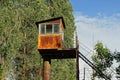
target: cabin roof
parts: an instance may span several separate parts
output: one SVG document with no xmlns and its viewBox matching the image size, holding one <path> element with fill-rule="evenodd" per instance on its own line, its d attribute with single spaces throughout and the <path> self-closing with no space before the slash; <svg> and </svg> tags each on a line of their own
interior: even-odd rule
<svg viewBox="0 0 120 80">
<path fill-rule="evenodd" d="M 63 26 L 65 29 L 65 25 L 63 17 L 56 17 L 58 18 L 53 18 L 49 19 L 36 22 L 37 28 L 38 26 L 38 24 L 47 22 L 52 21 L 53 21 L 57 20 L 62 19 Z"/>
</svg>

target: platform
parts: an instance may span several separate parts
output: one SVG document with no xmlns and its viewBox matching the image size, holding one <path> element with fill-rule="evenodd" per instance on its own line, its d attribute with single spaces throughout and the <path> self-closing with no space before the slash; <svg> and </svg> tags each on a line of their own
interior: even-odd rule
<svg viewBox="0 0 120 80">
<path fill-rule="evenodd" d="M 61 49 L 38 49 L 39 53 L 41 54 L 43 58 L 45 57 L 49 57 L 51 59 L 63 59 L 72 58 L 76 58 L 76 48 L 65 48 Z"/>
</svg>

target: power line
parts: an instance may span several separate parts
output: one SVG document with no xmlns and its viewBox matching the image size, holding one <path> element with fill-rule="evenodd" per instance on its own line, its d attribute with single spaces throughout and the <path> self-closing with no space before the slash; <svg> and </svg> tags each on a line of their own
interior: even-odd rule
<svg viewBox="0 0 120 80">
<path fill-rule="evenodd" d="M 85 57 L 82 53 L 78 52 L 79 53 L 79 57 L 84 61 L 93 69 L 98 73 L 101 75 L 103 75 L 103 76 L 106 80 L 110 80 L 110 78 L 105 75 L 101 70 L 97 69 L 97 67 L 90 61 Z"/>
<path fill-rule="evenodd" d="M 85 55 L 86 57 L 89 53 L 90 56 L 90 53 L 95 54 L 95 51 L 93 51 L 85 45 L 82 43 L 81 42 L 81 46 L 80 46 L 83 50 L 87 52 L 87 55 Z M 115 69 L 114 70 L 112 66 L 111 68 L 108 69 L 112 72 L 108 72 L 112 74 L 110 75 L 112 75 L 116 74 Z M 102 54 L 101 54 L 102 56 L 104 55 Z M 89 50 L 89 51 L 88 52 L 88 50 Z"/>
</svg>

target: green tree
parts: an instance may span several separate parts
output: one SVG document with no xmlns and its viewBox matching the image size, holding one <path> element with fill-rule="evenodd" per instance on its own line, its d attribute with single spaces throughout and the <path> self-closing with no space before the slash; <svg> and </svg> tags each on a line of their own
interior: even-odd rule
<svg viewBox="0 0 120 80">
<path fill-rule="evenodd" d="M 100 78 L 104 78 L 106 76 L 110 78 L 111 78 L 111 75 L 107 73 L 107 68 L 110 68 L 113 63 L 112 60 L 113 62 L 113 56 L 111 51 L 106 47 L 105 48 L 101 42 L 98 42 L 95 46 L 96 55 L 95 53 L 92 57 L 93 62 L 97 68 L 99 70 L 103 72 L 104 75 L 105 73 L 105 76 L 100 74 L 97 72 L 96 71 L 94 75 Z"/>
<path fill-rule="evenodd" d="M 23 80 L 22 79 L 26 80 L 33 79 L 37 80 L 39 75 L 38 76 L 38 72 L 42 69 L 40 68 L 41 64 L 41 58 L 37 50 L 37 29 L 35 23 L 35 22 L 53 17 L 63 16 L 65 21 L 66 26 L 65 37 L 65 41 L 66 47 L 72 47 L 73 45 L 73 36 L 75 28 L 73 20 L 74 20 L 72 13 L 72 8 L 68 0 L 65 0 L 66 4 L 62 3 L 65 1 L 61 0 L 57 0 L 53 2 L 53 0 L 49 0 L 47 3 L 48 0 L 1 0 L 0 11 L 0 54 L 2 58 L 2 64 L 3 68 L 2 75 L 6 77 L 3 78 L 17 79 Z M 70 79 L 75 80 L 70 77 L 72 77 L 76 74 L 73 75 L 69 74 L 68 76 L 68 73 L 73 73 L 73 72 L 75 68 L 73 69 L 75 62 L 74 60 L 59 60 L 59 63 L 57 63 L 58 61 L 56 60 L 52 62 L 54 62 L 58 64 L 60 63 L 62 65 L 61 69 L 63 69 L 63 72 L 62 73 L 59 71 L 57 72 L 60 72 L 58 76 L 62 74 L 63 74 L 64 71 L 65 76 L 61 79 L 65 79 L 70 80 Z M 54 67 L 53 70 L 53 75 L 57 74 L 56 73 Z M 57 64 L 53 64 L 56 69 L 57 69 L 58 66 L 55 65 Z M 22 76 L 24 75 L 20 72 L 25 72 L 25 76 Z M 52 77 L 52 79 L 56 80 L 57 78 Z M 62 5 L 65 5 L 63 8 Z M 60 1 L 60 5 L 59 3 Z M 60 12 L 59 10 L 60 8 Z M 58 69 L 59 70 L 60 67 Z"/>
<path fill-rule="evenodd" d="M 0 41 L 2 44 L 0 50 L 2 58 L 3 58 L 2 61 L 4 67 L 3 72 L 4 72 L 6 77 L 13 79 L 22 79 L 22 73 L 20 73 L 24 70 L 26 74 L 25 79 L 37 78 L 38 71 L 37 69 L 39 68 L 40 64 L 40 59 L 39 54 L 37 50 L 37 29 L 35 23 L 36 21 L 44 19 L 50 17 L 45 13 L 49 13 L 48 12 L 47 6 L 44 4 L 43 0 L 23 0 L 19 1 L 13 0 L 7 0 L 5 1 L 1 1 L 0 10 L 1 14 L 0 15 L 1 20 L 0 21 L 0 28 L 1 32 L 0 37 Z M 25 66 L 23 69 L 23 63 Z M 30 77 L 30 76 L 34 74 L 34 76 Z M 34 57 L 34 58 L 31 57 L 35 56 Z M 25 51 L 23 50 L 26 49 Z M 35 70 L 37 71 L 32 71 Z M 25 36 L 26 34 L 26 38 Z"/>
<path fill-rule="evenodd" d="M 2 79 L 2 67 L 0 63 L 0 79 Z"/>
<path fill-rule="evenodd" d="M 22 35 L 19 31 L 19 25 L 20 27 L 19 23 L 20 24 L 18 20 L 18 14 L 16 9 L 12 9 L 16 7 L 15 6 L 10 4 L 12 4 L 12 1 L 2 1 L 0 9 L 1 15 L 0 17 L 1 19 L 0 27 L 2 28 L 0 36 L 1 46 L 0 52 L 2 59 L 3 72 L 2 75 L 6 77 L 11 77 L 13 76 L 14 68 L 14 63 L 13 59 L 14 59 L 21 42 L 22 42 L 21 40 L 21 36 L 18 35 Z"/>
<path fill-rule="evenodd" d="M 116 74 L 117 74 L 116 78 L 120 79 L 120 52 L 115 52 L 114 55 L 115 53 L 114 57 L 118 64 L 119 64 L 117 68 L 116 69 Z"/>
<path fill-rule="evenodd" d="M 38 79 L 38 70 L 40 66 L 41 57 L 40 57 L 38 52 L 37 49 L 37 30 L 35 23 L 36 21 L 44 19 L 49 17 L 49 15 L 45 13 L 48 13 L 48 11 L 47 7 L 42 0 L 33 0 L 35 1 L 23 0 L 25 1 L 20 1 L 16 3 L 21 4 L 20 9 L 19 7 L 19 11 L 21 19 L 21 31 L 24 35 L 23 36 L 21 47 L 19 48 L 19 52 L 21 55 L 16 57 L 15 59 L 19 59 L 17 61 L 19 60 L 18 69 L 19 69 L 18 72 L 19 72 L 23 71 L 22 75 L 20 72 L 19 75 L 16 77 L 19 79 L 36 79 L 34 80 Z M 21 66 L 22 68 L 22 69 L 20 68 Z"/>
</svg>

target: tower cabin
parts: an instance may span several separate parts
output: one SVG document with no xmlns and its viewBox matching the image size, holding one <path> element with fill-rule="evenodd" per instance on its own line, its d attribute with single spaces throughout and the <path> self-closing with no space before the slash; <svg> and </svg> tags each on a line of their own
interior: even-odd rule
<svg viewBox="0 0 120 80">
<path fill-rule="evenodd" d="M 62 17 L 56 17 L 58 18 L 54 18 L 50 19 L 37 22 L 36 23 L 36 24 L 38 28 L 38 50 L 42 56 L 44 59 L 44 57 L 48 57 L 52 59 L 56 59 L 71 58 L 75 58 L 76 56 L 76 49 L 74 48 L 70 49 L 72 48 L 64 48 L 64 43 L 63 45 L 64 39 L 64 33 L 65 25 L 64 21 Z"/>
<path fill-rule="evenodd" d="M 62 17 L 57 17 L 59 18 L 54 18 L 50 19 L 37 22 L 36 23 L 37 26 L 39 31 L 38 40 L 38 49 L 56 49 L 63 48 L 63 30 L 65 29 L 65 25 Z"/>
</svg>

